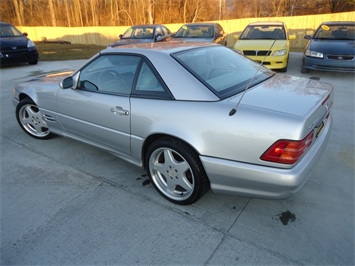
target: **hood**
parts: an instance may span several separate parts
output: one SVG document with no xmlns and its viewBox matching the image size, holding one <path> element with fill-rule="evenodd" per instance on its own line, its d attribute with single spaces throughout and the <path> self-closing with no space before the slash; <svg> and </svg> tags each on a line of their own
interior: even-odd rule
<svg viewBox="0 0 355 266">
<path fill-rule="evenodd" d="M 75 71 L 71 70 L 66 71 L 56 72 L 55 72 L 47 74 L 47 75 L 37 77 L 29 81 L 33 82 L 36 81 L 37 81 L 41 83 L 57 83 L 61 81 L 63 79 L 71 75 Z"/>
<path fill-rule="evenodd" d="M 250 89 L 245 95 L 241 102 L 241 105 L 246 105 L 253 106 L 256 108 L 261 108 L 266 110 L 279 112 L 301 117 L 305 117 L 312 110 L 322 102 L 326 96 L 331 90 L 333 86 L 330 84 L 314 80 L 284 75 L 276 74 L 276 75 L 264 82 Z M 238 97 L 232 100 L 236 102 L 240 99 Z"/>
<path fill-rule="evenodd" d="M 276 50 L 283 49 L 286 47 L 288 42 L 285 40 L 277 40 L 274 44 L 274 40 L 237 40 L 236 45 L 235 43 L 234 49 L 241 50 L 269 50 L 272 45 L 273 45 L 272 50 Z"/>
<path fill-rule="evenodd" d="M 330 40 L 312 39 L 309 45 L 309 49 L 313 51 L 317 51 L 321 52 L 325 54 L 333 54 L 354 55 L 355 53 L 355 41 L 353 40 Z"/>
<path fill-rule="evenodd" d="M 0 40 L 0 47 L 2 48 L 19 47 L 27 47 L 27 45 L 29 40 L 27 37 L 23 36 L 14 36 L 12 37 L 1 37 Z"/>
</svg>

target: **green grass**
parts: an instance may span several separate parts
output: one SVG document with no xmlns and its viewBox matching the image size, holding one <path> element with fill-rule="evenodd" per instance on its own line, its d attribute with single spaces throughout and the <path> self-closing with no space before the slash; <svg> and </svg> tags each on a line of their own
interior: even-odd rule
<svg viewBox="0 0 355 266">
<path fill-rule="evenodd" d="M 48 43 L 37 42 L 36 45 L 39 52 L 39 57 L 41 61 L 50 61 L 67 60 L 88 59 L 100 51 L 106 48 L 105 46 L 94 45 L 72 44 Z"/>
</svg>

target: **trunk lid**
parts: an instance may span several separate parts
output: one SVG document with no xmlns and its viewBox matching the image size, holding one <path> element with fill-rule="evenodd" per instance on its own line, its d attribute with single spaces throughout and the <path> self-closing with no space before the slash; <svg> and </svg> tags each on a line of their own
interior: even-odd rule
<svg viewBox="0 0 355 266">
<path fill-rule="evenodd" d="M 284 114 L 296 117 L 298 121 L 303 121 L 302 129 L 299 133 L 298 138 L 302 139 L 313 130 L 317 128 L 317 134 L 321 131 L 329 113 L 333 103 L 333 85 L 315 80 L 277 74 L 275 76 L 260 84 L 251 88 L 246 93 L 239 106 L 249 106 L 256 109 L 260 109 L 260 112 L 267 112 L 276 116 Z M 238 95 L 239 96 L 230 100 L 237 103 L 242 95 Z"/>
<path fill-rule="evenodd" d="M 285 75 L 276 74 L 275 76 L 247 91 L 241 103 L 241 104 L 269 110 L 284 113 L 301 117 L 305 117 L 317 107 L 322 105 L 322 101 L 325 99 L 332 89 L 333 85 L 315 80 L 296 77 Z"/>
</svg>

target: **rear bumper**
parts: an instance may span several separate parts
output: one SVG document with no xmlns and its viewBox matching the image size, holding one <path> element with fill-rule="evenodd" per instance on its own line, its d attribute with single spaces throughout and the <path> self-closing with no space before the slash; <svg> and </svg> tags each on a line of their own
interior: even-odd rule
<svg viewBox="0 0 355 266">
<path fill-rule="evenodd" d="M 304 56 L 303 55 L 302 67 L 312 70 L 321 70 L 326 71 L 343 72 L 354 73 L 355 71 L 355 61 L 353 60 L 337 60 L 321 59 Z"/>
<path fill-rule="evenodd" d="M 330 115 L 322 133 L 317 139 L 305 156 L 291 169 L 285 169 L 256 165 L 233 161 L 201 156 L 201 160 L 204 166 L 210 181 L 212 192 L 224 193 L 256 197 L 276 199 L 286 198 L 297 192 L 307 181 L 312 170 L 320 158 L 328 142 L 331 130 L 332 120 Z"/>
</svg>

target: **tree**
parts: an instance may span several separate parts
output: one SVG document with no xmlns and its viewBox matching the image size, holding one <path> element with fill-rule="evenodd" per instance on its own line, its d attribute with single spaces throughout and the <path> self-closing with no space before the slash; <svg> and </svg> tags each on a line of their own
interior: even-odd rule
<svg viewBox="0 0 355 266">
<path fill-rule="evenodd" d="M 7 21 L 19 26 L 65 26 L 69 27 L 96 26 L 104 26 L 127 25 L 154 23 L 182 23 L 226 19 L 268 17 L 291 15 L 300 15 L 317 14 L 350 11 L 355 11 L 355 0 L 239 0 L 0 0 L 2 4 L 0 10 L 0 17 L 2 21 Z"/>
<path fill-rule="evenodd" d="M 66 14 L 65 19 L 65 21 L 68 23 L 65 26 L 71 27 L 71 18 L 69 10 L 69 0 L 63 0 L 64 2 L 65 16 Z"/>
<path fill-rule="evenodd" d="M 53 0 L 48 0 L 49 12 L 50 12 L 51 22 L 51 26 L 55 26 L 54 27 L 56 26 L 56 21 L 55 10 Z"/>
<path fill-rule="evenodd" d="M 24 21 L 23 6 L 23 2 L 20 0 L 13 0 L 15 11 L 16 16 L 18 25 L 24 25 Z"/>
<path fill-rule="evenodd" d="M 348 10 L 350 7 L 353 11 L 355 7 L 355 0 L 328 0 L 329 10 L 331 13 L 342 12 Z"/>
</svg>

